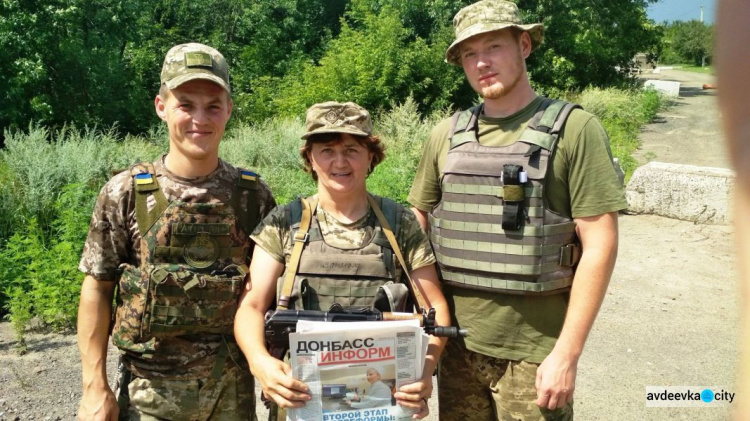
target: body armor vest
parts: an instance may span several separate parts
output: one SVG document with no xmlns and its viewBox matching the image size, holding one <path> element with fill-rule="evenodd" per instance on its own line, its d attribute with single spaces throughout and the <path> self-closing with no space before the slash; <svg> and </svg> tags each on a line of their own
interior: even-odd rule
<svg viewBox="0 0 750 421">
<path fill-rule="evenodd" d="M 517 142 L 505 147 L 483 147 L 477 140 L 478 116 L 482 113 L 483 105 L 454 114 L 450 138 L 450 147 L 441 180 L 442 199 L 429 216 L 430 236 L 443 281 L 457 287 L 520 294 L 537 294 L 561 292 L 569 289 L 573 282 L 574 267 L 581 255 L 573 221 L 548 209 L 544 194 L 544 183 L 560 132 L 571 111 L 579 106 L 559 101 L 545 99 Z"/>
<path fill-rule="evenodd" d="M 147 355 L 155 351 L 156 340 L 161 337 L 195 334 L 219 334 L 232 335 L 234 315 L 248 269 L 249 237 L 250 231 L 258 221 L 257 174 L 239 169 L 237 184 L 232 192 L 232 204 L 218 202 L 202 203 L 168 202 L 158 185 L 153 166 L 149 164 L 139 164 L 131 167 L 136 197 L 135 215 L 141 235 L 141 259 L 138 267 L 124 263 L 118 291 L 113 341 L 120 349 Z M 237 203 L 244 190 L 248 190 L 246 213 Z M 149 212 L 146 204 L 150 196 L 156 203 Z"/>
<path fill-rule="evenodd" d="M 313 208 L 313 219 L 309 230 L 305 239 L 306 243 L 302 251 L 292 289 L 290 308 L 327 311 L 335 303 L 345 307 L 373 307 L 382 294 L 388 294 L 383 290 L 401 279 L 402 268 L 394 260 L 394 252 L 372 210 L 365 225 L 366 231 L 362 247 L 356 248 L 341 248 L 327 244 L 320 231 L 320 220 L 324 217 Z M 398 232 L 403 208 L 387 198 L 376 198 L 388 222 L 395 232 Z M 292 238 L 299 229 L 302 211 L 301 199 L 297 199 L 285 207 L 286 219 L 292 230 Z M 281 292 L 284 281 L 283 275 L 279 280 L 277 298 Z"/>
</svg>

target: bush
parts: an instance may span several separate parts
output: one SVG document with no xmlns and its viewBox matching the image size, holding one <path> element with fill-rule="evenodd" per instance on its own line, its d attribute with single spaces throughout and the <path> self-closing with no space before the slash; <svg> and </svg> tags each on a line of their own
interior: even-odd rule
<svg viewBox="0 0 750 421">
<path fill-rule="evenodd" d="M 48 232 L 50 226 L 57 216 L 54 210 L 54 204 L 66 184 L 83 184 L 98 189 L 109 177 L 113 169 L 122 169 L 133 163 L 144 160 L 153 160 L 159 153 L 158 146 L 141 138 L 127 137 L 125 141 L 118 141 L 119 135 L 114 128 L 103 131 L 92 128 L 78 130 L 72 127 L 65 127 L 56 132 L 31 124 L 27 133 L 19 131 L 5 131 L 6 149 L 0 151 L 0 160 L 5 168 L 5 176 L 9 185 L 13 185 L 13 192 L 7 205 L 0 206 L 0 226 L 7 225 L 7 221 L 15 221 L 14 225 L 25 226 L 34 217 L 44 232 Z"/>
<path fill-rule="evenodd" d="M 74 328 L 81 281 L 83 275 L 77 271 L 78 262 L 89 224 L 89 219 L 98 192 L 82 184 L 72 184 L 64 187 L 53 207 L 59 216 L 52 225 L 52 235 L 46 236 L 41 227 L 35 218 L 30 219 L 24 230 L 16 232 L 0 253 L 0 302 L 9 312 L 9 317 L 18 335 L 22 338 L 24 328 L 32 317 L 38 317 L 41 323 L 56 330 L 69 329 Z"/>
<path fill-rule="evenodd" d="M 419 114 L 416 102 L 409 96 L 404 103 L 391 105 L 392 111 L 382 114 L 374 119 L 375 123 L 374 132 L 379 134 L 386 148 L 386 158 L 375 170 L 368 179 L 368 188 L 372 193 L 393 199 L 407 206 L 407 198 L 422 151 L 423 146 L 435 124 L 447 115 L 447 112 L 436 112 L 424 119 Z"/>
<path fill-rule="evenodd" d="M 628 179 L 638 165 L 632 155 L 640 144 L 638 137 L 641 126 L 652 120 L 663 106 L 664 102 L 663 98 L 654 90 L 632 90 L 589 88 L 582 93 L 579 99 L 580 104 L 588 111 L 597 116 L 602 122 L 608 133 L 613 156 L 619 159 L 621 165 Z"/>
</svg>

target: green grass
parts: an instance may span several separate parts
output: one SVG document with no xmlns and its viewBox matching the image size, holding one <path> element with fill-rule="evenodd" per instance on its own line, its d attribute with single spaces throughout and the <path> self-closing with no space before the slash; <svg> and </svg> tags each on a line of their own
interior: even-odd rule
<svg viewBox="0 0 750 421">
<path fill-rule="evenodd" d="M 713 66 L 708 66 L 704 67 L 698 66 L 685 66 L 680 69 L 680 70 L 698 73 L 709 74 L 714 74 L 714 70 Z"/>
</svg>

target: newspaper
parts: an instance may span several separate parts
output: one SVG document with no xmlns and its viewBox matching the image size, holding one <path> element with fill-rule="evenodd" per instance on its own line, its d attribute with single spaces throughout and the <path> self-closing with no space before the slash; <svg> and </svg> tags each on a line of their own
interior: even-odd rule
<svg viewBox="0 0 750 421">
<path fill-rule="evenodd" d="M 296 333 L 290 334 L 290 360 L 293 376 L 308 385 L 312 398 L 304 407 L 288 410 L 287 421 L 337 421 L 341 420 L 370 421 L 385 421 L 410 420 L 415 411 L 397 405 L 393 393 L 404 385 L 414 382 L 422 376 L 429 340 L 417 320 L 391 321 L 333 323 L 306 321 L 298 321 Z"/>
</svg>

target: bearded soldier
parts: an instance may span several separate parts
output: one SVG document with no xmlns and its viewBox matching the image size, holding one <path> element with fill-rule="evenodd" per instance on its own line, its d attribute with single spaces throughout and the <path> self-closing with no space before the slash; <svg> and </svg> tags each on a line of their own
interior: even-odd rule
<svg viewBox="0 0 750 421">
<path fill-rule="evenodd" d="M 525 60 L 543 40 L 544 28 L 541 24 L 523 24 L 516 4 L 507 1 L 483 0 L 461 9 L 454 18 L 455 39 L 446 52 L 446 62 L 462 67 L 471 86 L 483 97 L 483 103 L 439 123 L 428 140 L 408 199 L 423 227 L 428 228 L 455 325 L 471 330 L 469 338 L 448 342 L 441 364 L 439 382 L 440 418 L 448 420 L 541 419 L 571 419 L 577 363 L 604 296 L 617 255 L 617 211 L 627 207 L 622 186 L 612 163 L 608 138 L 599 120 L 572 104 L 537 96 L 530 84 Z"/>
</svg>

